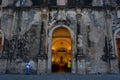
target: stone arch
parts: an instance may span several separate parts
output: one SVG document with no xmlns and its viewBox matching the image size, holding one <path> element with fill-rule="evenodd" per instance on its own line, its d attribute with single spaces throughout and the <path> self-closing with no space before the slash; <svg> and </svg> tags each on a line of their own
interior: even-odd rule
<svg viewBox="0 0 120 80">
<path fill-rule="evenodd" d="M 116 54 L 117 56 L 117 49 L 116 40 L 116 36 L 119 31 L 120 33 L 120 28 L 119 28 L 115 30 L 114 35 L 114 45 L 115 43 L 114 48 Z"/>
<path fill-rule="evenodd" d="M 119 63 L 120 65 L 119 58 L 120 56 L 118 56 L 117 44 L 117 40 L 115 39 L 117 39 L 117 35 L 120 31 L 120 28 L 117 28 L 114 32 L 113 36 L 114 38 L 114 43 L 113 41 L 114 45 L 114 50 L 115 54 L 117 57 L 117 64 L 118 68 L 117 66 L 118 70 L 117 72 L 119 72 L 120 71 L 120 67 Z"/>
<path fill-rule="evenodd" d="M 76 71 L 75 68 L 76 70 L 75 66 L 76 68 L 75 61 L 75 44 L 76 42 L 75 41 L 77 40 L 74 40 L 75 38 L 74 34 L 75 35 L 72 29 L 69 27 L 65 25 L 57 25 L 53 27 L 50 31 L 48 35 L 49 35 L 48 38 L 48 72 L 51 72 L 51 59 L 52 55 L 51 57 L 52 53 L 52 49 L 51 51 L 52 43 L 51 44 L 52 40 L 52 34 L 54 30 L 61 27 L 65 28 L 69 31 L 71 38 L 71 46 L 72 48 L 71 51 L 72 49 L 71 53 L 72 63 L 72 67 L 71 72 L 74 73 Z"/>
<path fill-rule="evenodd" d="M 70 33 L 71 37 L 75 36 L 74 35 L 74 33 L 71 28 L 65 25 L 58 25 L 54 27 L 50 30 L 49 35 L 50 36 L 52 36 L 53 31 L 58 28 L 63 27 L 67 29 Z"/>
</svg>

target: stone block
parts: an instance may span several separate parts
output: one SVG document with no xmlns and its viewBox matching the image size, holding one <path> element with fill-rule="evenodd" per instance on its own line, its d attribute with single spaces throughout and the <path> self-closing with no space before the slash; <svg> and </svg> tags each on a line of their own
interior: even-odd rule
<svg viewBox="0 0 120 80">
<path fill-rule="evenodd" d="M 85 74 L 86 73 L 85 68 L 85 60 L 81 60 L 80 62 L 78 59 L 77 64 L 77 69 L 78 67 L 77 72 L 77 73 L 81 74 Z"/>
<path fill-rule="evenodd" d="M 0 59 L 0 73 L 5 73 L 6 72 L 7 64 L 7 59 Z"/>
<path fill-rule="evenodd" d="M 43 60 L 39 59 L 38 60 L 38 67 L 37 74 L 45 73 L 47 69 L 46 60 L 42 59 Z"/>
</svg>

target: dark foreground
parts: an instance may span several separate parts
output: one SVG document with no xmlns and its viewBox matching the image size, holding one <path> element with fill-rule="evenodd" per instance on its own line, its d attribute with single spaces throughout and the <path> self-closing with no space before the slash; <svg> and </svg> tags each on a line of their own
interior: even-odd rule
<svg viewBox="0 0 120 80">
<path fill-rule="evenodd" d="M 120 80 L 120 74 L 101 74 L 97 75 L 97 74 L 83 75 L 69 73 L 65 74 L 66 73 L 56 73 L 52 74 L 48 74 L 34 75 L 18 75 L 14 74 L 16 75 L 10 74 L 0 74 L 0 80 Z"/>
</svg>

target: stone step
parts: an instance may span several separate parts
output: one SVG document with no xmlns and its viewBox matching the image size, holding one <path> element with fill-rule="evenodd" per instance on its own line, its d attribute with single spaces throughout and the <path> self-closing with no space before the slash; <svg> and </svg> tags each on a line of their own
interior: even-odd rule
<svg viewBox="0 0 120 80">
<path fill-rule="evenodd" d="M 16 74 L 1 74 L 0 76 L 0 80 L 120 80 L 120 74 L 94 74 L 90 75 L 92 74 L 88 75 L 82 75 L 78 74 L 66 73 L 54 73 L 52 74 L 48 74 L 34 75 L 26 75 L 18 74 L 20 75 Z"/>
</svg>

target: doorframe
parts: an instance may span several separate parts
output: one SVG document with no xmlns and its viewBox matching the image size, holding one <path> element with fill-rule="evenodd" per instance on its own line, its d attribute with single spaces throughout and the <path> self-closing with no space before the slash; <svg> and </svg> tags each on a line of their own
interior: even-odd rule
<svg viewBox="0 0 120 80">
<path fill-rule="evenodd" d="M 118 54 L 116 41 L 117 38 L 116 37 L 118 32 L 120 32 L 120 28 L 117 28 L 114 32 L 113 36 L 114 38 L 114 43 L 113 41 L 114 45 L 114 50 L 115 54 L 117 57 L 117 67 L 118 71 L 116 72 L 120 73 L 120 70 L 118 66 L 119 66 L 118 63 L 119 65 L 118 58 Z"/>
<path fill-rule="evenodd" d="M 67 29 L 69 31 L 71 39 L 71 53 L 72 65 L 71 72 L 74 73 L 76 72 L 76 68 L 75 57 L 75 43 L 76 43 L 75 39 L 75 35 L 73 31 L 69 26 L 63 25 L 58 25 L 54 26 L 49 32 L 48 37 L 48 66 L 47 64 L 48 69 L 48 73 L 50 73 L 52 70 L 52 62 L 51 64 L 52 60 L 52 35 L 54 30 L 61 27 L 62 29 L 62 27 Z"/>
<path fill-rule="evenodd" d="M 114 35 L 114 45 L 115 43 L 114 47 L 115 53 L 118 58 L 117 46 L 116 43 L 116 36 L 119 31 L 120 33 L 120 28 L 119 28 L 115 30 Z"/>
<path fill-rule="evenodd" d="M 2 40 L 2 48 L 0 53 L 1 53 L 2 53 L 3 49 L 4 41 L 4 33 L 0 28 L 0 32 Z M 3 55 L 1 54 L 0 54 L 0 56 Z"/>
</svg>

